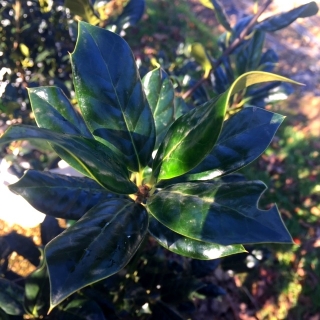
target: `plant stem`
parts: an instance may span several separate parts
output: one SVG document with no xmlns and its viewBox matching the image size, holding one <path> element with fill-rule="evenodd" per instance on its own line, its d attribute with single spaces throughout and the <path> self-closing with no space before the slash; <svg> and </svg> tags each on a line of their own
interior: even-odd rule
<svg viewBox="0 0 320 320">
<path fill-rule="evenodd" d="M 185 92 L 182 96 L 183 99 L 187 99 L 196 89 L 206 81 L 207 81 L 209 77 L 211 72 L 215 69 L 222 63 L 224 58 L 232 53 L 243 41 L 246 37 L 250 31 L 250 30 L 256 23 L 258 19 L 261 15 L 267 8 L 272 2 L 274 0 L 267 0 L 266 2 L 260 9 L 253 17 L 249 23 L 242 31 L 240 34 L 227 48 L 217 60 L 217 61 L 213 63 L 213 67 L 211 71 L 207 77 L 203 77 L 191 88 Z"/>
</svg>

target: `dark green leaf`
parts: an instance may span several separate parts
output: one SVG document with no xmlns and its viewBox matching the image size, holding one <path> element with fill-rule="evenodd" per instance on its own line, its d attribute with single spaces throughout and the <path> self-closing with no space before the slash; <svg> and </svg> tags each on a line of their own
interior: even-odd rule
<svg viewBox="0 0 320 320">
<path fill-rule="evenodd" d="M 175 121 L 169 129 L 164 140 L 160 146 L 156 155 L 153 165 L 153 173 L 159 180 L 164 179 L 169 179 L 183 174 L 194 168 L 211 150 L 218 138 L 224 119 L 226 108 L 226 103 L 217 104 L 215 99 L 199 107 L 194 109 L 183 115 Z"/>
<path fill-rule="evenodd" d="M 200 180 L 208 180 L 231 173 L 247 165 L 257 158 L 268 146 L 273 139 L 274 135 L 284 118 L 284 116 L 254 107 L 248 107 L 243 109 L 227 120 L 224 124 L 218 140 L 211 152 L 199 165 L 184 176 L 185 181 Z"/>
<path fill-rule="evenodd" d="M 17 254 L 23 257 L 31 262 L 34 266 L 38 266 L 38 265 L 40 261 L 40 253 L 37 246 L 36 245 L 32 239 L 32 238 L 26 236 L 15 231 L 11 231 L 11 232 L 3 236 L 6 242 L 9 246 L 11 252 L 15 251 Z"/>
<path fill-rule="evenodd" d="M 44 246 L 48 243 L 54 238 L 61 233 L 64 229 L 65 228 L 60 227 L 58 219 L 52 216 L 46 215 L 43 221 L 40 225 L 41 240 L 41 244 Z"/>
<path fill-rule="evenodd" d="M 130 0 L 128 4 L 124 7 L 124 9 L 122 13 L 114 23 L 114 24 L 117 28 L 116 31 L 118 32 L 121 30 L 128 28 L 129 26 L 133 26 L 139 21 L 140 21 L 144 13 L 145 9 L 145 0 Z"/>
<path fill-rule="evenodd" d="M 59 218 L 74 220 L 80 219 L 85 213 L 99 202 L 112 198 L 115 198 L 119 196 L 109 192 L 93 180 L 85 177 L 75 177 L 56 174 L 48 172 L 43 172 L 32 170 L 28 170 L 18 182 L 9 186 L 10 190 L 22 196 L 34 207 L 45 214 Z"/>
<path fill-rule="evenodd" d="M 40 266 L 26 278 L 25 284 L 24 305 L 25 308 L 28 313 L 36 318 L 46 315 L 50 305 L 50 288 L 46 262 L 43 256 Z"/>
<path fill-rule="evenodd" d="M 174 91 L 173 86 L 170 79 L 163 69 L 158 68 L 154 70 L 149 72 L 142 80 L 143 87 L 149 104 L 152 111 L 155 122 L 156 132 L 156 141 L 154 149 L 158 149 L 159 145 L 162 141 L 169 127 L 174 120 Z"/>
<path fill-rule="evenodd" d="M 80 114 L 76 111 L 66 96 L 60 88 L 54 87 L 40 87 L 38 88 L 33 88 L 29 89 L 29 95 L 32 108 L 36 121 L 38 126 L 44 128 L 60 133 L 65 133 L 84 136 L 88 138 L 92 138 L 92 136 Z"/>
<path fill-rule="evenodd" d="M 226 30 L 231 31 L 231 29 L 230 25 L 228 21 L 227 15 L 222 5 L 219 0 L 211 0 L 212 4 L 213 4 L 214 8 L 215 15 L 218 21 Z"/>
<path fill-rule="evenodd" d="M 258 209 L 257 204 L 261 194 L 265 191 L 266 187 L 261 181 L 253 181 L 251 182 L 225 183 L 183 183 L 168 187 L 160 191 L 149 198 L 147 204 L 148 211 L 159 221 L 172 230 L 184 236 L 192 238 L 197 240 L 225 245 L 236 244 L 259 243 L 269 242 L 290 243 L 294 243 L 283 222 L 276 206 L 266 211 Z"/>
<path fill-rule="evenodd" d="M 51 288 L 51 309 L 76 291 L 88 285 L 103 279 L 117 272 L 127 264 L 137 250 L 147 231 L 148 223 L 148 216 L 144 208 L 140 205 L 128 200 L 120 199 L 116 199 L 100 203 L 87 212 L 84 216 L 73 225 L 50 242 L 46 247 L 46 255 L 49 272 Z"/>
<path fill-rule="evenodd" d="M 64 2 L 65 7 L 69 8 L 72 13 L 81 17 L 91 24 L 96 25 L 99 23 L 99 19 L 95 14 L 92 6 L 91 5 L 90 0 L 65 0 L 65 4 Z"/>
<path fill-rule="evenodd" d="M 109 190 L 116 193 L 127 194 L 136 193 L 137 187 L 129 180 L 127 171 L 119 161 L 112 151 L 97 141 L 77 136 L 52 132 L 46 129 L 23 125 L 10 127 L 3 135 L 0 140 L 0 144 L 6 144 L 18 140 L 41 139 L 49 142 L 59 148 L 59 155 L 76 169 L 89 177 L 95 180 Z"/>
<path fill-rule="evenodd" d="M 89 300 L 81 298 L 78 298 L 73 300 L 64 307 L 57 311 L 58 320 L 104 320 L 105 317 L 103 312 L 97 303 L 93 300 Z"/>
<path fill-rule="evenodd" d="M 181 116 L 186 113 L 190 110 L 184 100 L 180 97 L 175 97 L 174 102 L 174 120 L 178 119 Z"/>
<path fill-rule="evenodd" d="M 4 311 L 9 315 L 23 315 L 24 313 L 23 303 L 24 295 L 24 289 L 13 282 L 10 281 L 2 278 L 0 278 L 0 308 Z"/>
<path fill-rule="evenodd" d="M 267 32 L 273 32 L 281 29 L 286 27 L 299 18 L 303 18 L 312 16 L 318 14 L 318 7 L 316 2 L 312 1 L 312 2 L 302 5 L 298 7 L 287 12 L 275 15 L 259 23 L 255 27 L 255 29 Z"/>
<path fill-rule="evenodd" d="M 255 31 L 252 37 L 242 49 L 236 56 L 236 64 L 238 76 L 248 71 L 257 70 L 259 65 L 265 38 L 265 33 L 261 31 Z"/>
<path fill-rule="evenodd" d="M 149 231 L 152 236 L 163 246 L 167 249 L 173 252 L 190 258 L 197 259 L 206 260 L 215 259 L 234 254 L 238 253 L 247 252 L 242 245 L 228 245 L 226 246 L 192 239 L 181 235 L 171 230 L 154 218 L 150 216 L 149 221 Z"/>
<path fill-rule="evenodd" d="M 139 171 L 149 163 L 155 141 L 155 129 L 153 117 L 147 100 L 142 89 L 142 85 L 133 55 L 127 43 L 119 36 L 111 32 L 80 22 L 78 39 L 75 50 L 71 56 L 75 89 L 81 111 L 86 122 L 94 137 L 114 150 L 123 154 L 126 166 L 132 171 Z"/>
</svg>

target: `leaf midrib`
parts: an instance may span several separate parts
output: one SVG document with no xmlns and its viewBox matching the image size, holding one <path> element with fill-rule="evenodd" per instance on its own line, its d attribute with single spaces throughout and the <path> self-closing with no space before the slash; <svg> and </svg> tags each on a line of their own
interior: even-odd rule
<svg viewBox="0 0 320 320">
<path fill-rule="evenodd" d="M 139 165 L 139 169 L 141 169 L 141 166 L 138 152 L 137 151 L 131 132 L 129 129 L 128 123 L 123 109 L 119 99 L 118 93 L 116 89 L 112 80 L 111 74 L 110 74 L 108 65 L 105 63 L 108 74 L 110 81 L 115 93 L 119 107 L 121 110 L 121 114 L 124 121 L 125 122 L 127 131 L 130 137 L 131 142 Z M 97 43 L 92 35 L 88 29 L 88 35 L 89 33 L 98 50 L 100 54 L 102 60 L 105 61 L 103 57 L 102 53 Z M 114 51 L 115 42 L 114 41 L 111 51 L 110 49 L 111 53 Z M 132 91 L 131 89 L 130 96 L 131 98 L 132 92 Z"/>
</svg>

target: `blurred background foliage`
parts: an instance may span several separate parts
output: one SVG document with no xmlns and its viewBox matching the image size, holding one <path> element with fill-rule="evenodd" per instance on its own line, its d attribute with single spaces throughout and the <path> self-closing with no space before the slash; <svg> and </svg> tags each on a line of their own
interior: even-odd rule
<svg viewBox="0 0 320 320">
<path fill-rule="evenodd" d="M 316 89 L 310 82 L 320 80 L 319 67 L 310 64 L 310 70 L 319 70 L 307 82 L 306 89 L 298 89 L 278 83 L 254 87 L 237 95 L 230 106 L 229 116 L 248 105 L 265 108 L 288 116 L 271 145 L 262 157 L 240 172 L 248 179 L 262 179 L 270 189 L 261 198 L 260 207 L 268 209 L 275 201 L 296 244 L 292 246 L 260 245 L 248 249 L 248 253 L 210 262 L 191 261 L 167 252 L 150 242 L 146 244 L 146 249 L 123 272 L 79 293 L 79 295 L 56 312 L 67 312 L 86 302 L 94 311 L 97 303 L 105 314 L 123 319 L 179 319 L 183 318 L 204 319 L 320 319 L 320 263 L 320 185 L 319 100 Z M 226 90 L 237 76 L 251 70 L 284 71 L 287 76 L 304 82 L 298 60 L 296 64 L 296 74 L 289 74 L 287 55 L 301 54 L 299 50 L 287 52 L 270 45 L 270 33 L 285 28 L 299 17 L 307 18 L 317 13 L 316 5 L 312 2 L 286 14 L 272 16 L 250 26 L 251 21 L 268 1 L 250 1 L 244 6 L 247 15 L 239 16 L 234 0 L 221 3 L 216 1 L 120 0 L 105 1 L 81 0 L 28 0 L 0 0 L 0 113 L 0 134 L 9 124 L 22 123 L 34 124 L 27 94 L 27 87 L 54 85 L 60 87 L 75 104 L 68 53 L 73 51 L 77 35 L 76 20 L 81 19 L 114 31 L 123 36 L 132 48 L 142 76 L 159 65 L 168 73 L 179 95 L 177 99 L 185 98 L 186 107 L 197 106 Z M 41 228 L 26 230 L 8 226 L 2 221 L 3 230 L 0 237 L 1 257 L 1 276 L 22 285 L 28 283 L 24 277 L 39 265 L 39 253 L 33 249 L 46 243 L 66 226 L 66 222 L 45 221 Z M 29 168 L 40 169 L 55 168 L 58 160 L 47 146 L 18 144 L 1 152 L 1 157 L 5 157 L 12 165 L 10 171 L 20 176 L 24 169 L 20 164 L 28 161 Z M 302 34 L 296 39 L 296 48 L 305 41 Z M 308 24 L 316 41 L 320 42 L 312 24 Z M 28 246 L 20 233 L 33 239 Z M 233 45 L 237 38 L 243 39 L 238 45 Z M 21 253 L 21 240 L 26 250 Z M 1 309 L 0 318 L 7 319 Z M 291 36 L 292 29 L 283 36 Z M 279 103 L 290 95 L 288 101 Z M 319 13 L 314 21 L 320 21 Z"/>
</svg>

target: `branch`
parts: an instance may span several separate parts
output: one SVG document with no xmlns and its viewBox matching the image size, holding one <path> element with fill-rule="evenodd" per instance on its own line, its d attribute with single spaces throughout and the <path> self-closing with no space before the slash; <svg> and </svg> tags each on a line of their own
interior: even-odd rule
<svg viewBox="0 0 320 320">
<path fill-rule="evenodd" d="M 224 58 L 232 53 L 242 42 L 246 37 L 250 31 L 250 30 L 256 23 L 258 19 L 261 15 L 267 8 L 272 2 L 274 0 L 267 0 L 266 2 L 259 10 L 254 16 L 249 23 L 242 31 L 238 37 L 234 40 L 213 65 L 213 67 L 211 71 L 216 68 L 222 63 Z M 196 89 L 206 81 L 208 80 L 208 77 L 202 77 L 194 86 L 185 92 L 182 96 L 183 99 L 187 99 Z"/>
</svg>

